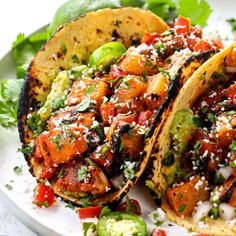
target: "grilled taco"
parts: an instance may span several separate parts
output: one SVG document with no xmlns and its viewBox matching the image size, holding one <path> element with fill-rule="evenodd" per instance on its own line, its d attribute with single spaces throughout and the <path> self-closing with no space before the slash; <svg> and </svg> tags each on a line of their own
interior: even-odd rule
<svg viewBox="0 0 236 236">
<path fill-rule="evenodd" d="M 20 97 L 18 114 L 20 138 L 26 150 L 32 150 L 27 157 L 33 175 L 41 182 L 48 180 L 56 194 L 77 204 L 88 204 L 92 205 L 110 203 L 119 201 L 130 189 L 139 178 L 146 166 L 161 123 L 163 123 L 168 105 L 174 98 L 182 85 L 204 61 L 214 54 L 214 50 L 198 54 L 192 51 L 201 51 L 218 48 L 215 43 L 201 40 L 201 30 L 196 27 L 191 27 L 188 19 L 180 18 L 188 23 L 183 27 L 176 23 L 176 29 L 171 29 L 155 15 L 150 12 L 134 8 L 123 8 L 114 10 L 106 9 L 90 13 L 67 24 L 51 38 L 33 60 L 28 70 Z"/>
<path fill-rule="evenodd" d="M 236 43 L 233 44 L 214 56 L 202 65 L 185 84 L 180 91 L 176 99 L 172 105 L 172 111 L 167 119 L 157 140 L 155 146 L 159 151 L 154 155 L 154 159 L 151 179 L 147 180 L 148 186 L 159 195 L 162 201 L 162 206 L 170 220 L 174 221 L 187 228 L 198 232 L 215 235 L 236 235 L 235 215 L 236 203 L 236 174 L 235 170 L 236 150 L 236 58 Z"/>
</svg>

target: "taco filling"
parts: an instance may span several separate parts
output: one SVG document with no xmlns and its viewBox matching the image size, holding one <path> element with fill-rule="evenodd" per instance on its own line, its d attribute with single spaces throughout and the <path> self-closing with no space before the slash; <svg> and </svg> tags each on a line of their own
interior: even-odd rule
<svg viewBox="0 0 236 236">
<path fill-rule="evenodd" d="M 185 218 L 191 217 L 194 223 L 203 224 L 208 216 L 212 219 L 220 218 L 227 221 L 235 219 L 236 201 L 236 73 L 235 75 L 236 52 L 235 47 L 222 65 L 213 72 L 211 76 L 212 82 L 204 94 L 195 101 L 191 109 L 185 109 L 177 111 L 172 122 L 170 130 L 171 142 L 171 148 L 162 161 L 162 173 L 166 180 L 168 187 L 166 194 L 167 200 L 172 210 L 179 216 Z"/>
<path fill-rule="evenodd" d="M 163 33 L 148 33 L 144 35 L 141 44 L 127 48 L 119 42 L 110 42 L 99 47 L 90 55 L 89 64 L 78 65 L 76 55 L 74 57 L 74 65 L 68 70 L 61 71 L 53 81 L 50 92 L 45 99 L 39 110 L 27 116 L 27 126 L 36 136 L 32 162 L 35 174 L 39 180 L 49 180 L 56 192 L 73 199 L 89 200 L 120 190 L 127 182 L 136 179 L 135 174 L 142 164 L 143 152 L 145 144 L 145 136 L 157 111 L 165 99 L 168 89 L 172 82 L 173 77 L 184 62 L 188 58 L 195 52 L 195 54 L 212 49 L 218 49 L 220 45 L 202 39 L 202 33 L 200 27 L 191 27 L 188 19 L 178 18 L 174 28 L 168 30 Z M 61 47 L 61 54 L 66 53 L 66 47 Z"/>
</svg>

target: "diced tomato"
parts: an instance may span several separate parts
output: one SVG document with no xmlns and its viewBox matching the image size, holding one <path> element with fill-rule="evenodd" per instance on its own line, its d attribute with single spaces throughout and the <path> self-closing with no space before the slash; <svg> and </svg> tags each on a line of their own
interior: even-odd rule
<svg viewBox="0 0 236 236">
<path fill-rule="evenodd" d="M 199 39 L 194 36 L 190 35 L 190 36 L 186 38 L 187 43 L 188 47 L 191 51 L 194 51 L 194 47 L 198 41 Z"/>
<path fill-rule="evenodd" d="M 178 17 L 175 21 L 174 28 L 175 30 L 178 35 L 187 35 L 189 33 L 190 27 L 190 19 L 188 18 L 182 17 Z"/>
<path fill-rule="evenodd" d="M 155 229 L 152 231 L 152 236 L 167 236 L 166 232 L 164 231 L 166 230 L 158 229 L 159 228 Z"/>
<path fill-rule="evenodd" d="M 102 206 L 91 206 L 89 207 L 83 208 L 79 208 L 77 211 L 78 214 L 80 219 L 92 218 L 99 217 L 100 214 L 102 209 Z"/>
<path fill-rule="evenodd" d="M 141 207 L 138 201 L 134 199 L 127 199 L 126 202 L 121 203 L 117 208 L 116 210 L 119 211 L 127 212 L 131 212 L 135 214 L 140 216 L 142 214 L 141 211 Z"/>
<path fill-rule="evenodd" d="M 53 205 L 54 201 L 54 193 L 53 189 L 49 186 L 47 186 L 43 184 L 39 183 L 36 188 L 35 195 L 33 203 L 37 205 L 39 207 L 49 207 Z"/>
<path fill-rule="evenodd" d="M 142 39 L 142 43 L 148 44 L 148 45 L 157 41 L 155 39 L 160 37 L 160 34 L 156 32 L 157 33 L 148 33 L 144 34 L 143 38 Z"/>
<path fill-rule="evenodd" d="M 136 121 L 136 115 L 132 114 L 130 115 L 117 115 L 115 118 L 116 121 L 120 121 L 125 122 L 131 124 Z"/>
<path fill-rule="evenodd" d="M 56 169 L 55 167 L 43 167 L 42 172 L 41 170 L 40 178 L 46 179 L 50 179 L 55 173 Z"/>
<path fill-rule="evenodd" d="M 115 104 L 111 102 L 107 102 L 107 103 L 101 105 L 100 109 L 100 113 L 104 124 L 111 124 L 114 116 L 115 114 Z"/>
<path fill-rule="evenodd" d="M 121 69 L 116 65 L 112 65 L 110 69 L 110 81 L 108 82 L 112 83 L 112 86 L 115 87 L 119 82 L 121 78 L 122 77 L 126 76 L 127 74 L 126 72 Z M 120 79 L 119 78 L 120 76 Z"/>
<path fill-rule="evenodd" d="M 227 56 L 225 63 L 226 71 L 229 73 L 236 73 L 236 48 L 232 48 L 234 49 L 232 50 L 229 56 Z"/>
<path fill-rule="evenodd" d="M 113 161 L 114 157 L 113 152 L 112 154 L 111 149 L 109 145 L 107 144 L 105 144 L 101 146 L 98 146 L 94 153 L 93 152 L 90 156 L 90 158 L 100 165 L 104 167 L 109 168 L 111 165 Z"/>
<path fill-rule="evenodd" d="M 194 47 L 194 50 L 199 53 L 201 53 L 205 51 L 207 51 L 211 49 L 211 47 L 210 43 L 202 39 L 197 43 L 196 44 Z"/>
<path fill-rule="evenodd" d="M 145 126 L 149 123 L 149 119 L 152 115 L 152 112 L 148 110 L 146 111 L 141 112 L 137 119 L 137 124 L 142 125 L 140 126 Z"/>
<path fill-rule="evenodd" d="M 236 99 L 236 84 L 234 84 L 232 85 L 226 89 L 225 93 L 224 93 L 227 98 L 230 99 Z M 235 69 L 236 71 L 236 68 Z"/>
</svg>

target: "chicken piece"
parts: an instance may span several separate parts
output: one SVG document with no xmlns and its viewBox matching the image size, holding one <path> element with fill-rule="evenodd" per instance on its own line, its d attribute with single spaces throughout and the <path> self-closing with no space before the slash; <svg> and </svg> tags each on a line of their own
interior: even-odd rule
<svg viewBox="0 0 236 236">
<path fill-rule="evenodd" d="M 131 75 L 127 75 L 123 80 L 121 84 L 117 90 L 115 90 L 114 97 L 116 99 L 118 99 L 118 102 L 125 102 L 132 99 L 137 98 L 145 91 L 147 86 L 145 82 L 138 76 Z"/>
<path fill-rule="evenodd" d="M 90 112 L 80 113 L 75 110 L 77 109 L 72 109 L 58 113 L 50 118 L 49 121 L 48 125 L 48 129 L 51 130 L 55 128 L 60 126 L 62 124 L 72 124 L 76 123 L 78 125 L 82 124 L 83 126 L 88 127 L 92 126 L 93 122 L 94 122 L 93 118 L 95 115 L 95 113 L 94 112 Z"/>
<path fill-rule="evenodd" d="M 189 217 L 192 213 L 198 201 L 205 201 L 209 199 L 209 192 L 210 191 L 206 190 L 207 183 L 205 180 L 201 180 L 200 176 L 195 176 L 195 177 L 182 185 L 175 187 L 172 188 L 167 191 L 167 197 L 170 204 L 178 216 L 180 216 Z"/>
<path fill-rule="evenodd" d="M 83 78 L 74 82 L 72 86 L 71 90 L 68 96 L 67 102 L 69 106 L 76 105 L 80 103 L 85 98 L 89 96 L 91 97 L 91 99 L 92 103 L 96 103 L 94 104 L 98 109 L 104 99 L 102 98 L 110 93 L 110 91 L 107 83 L 101 80 L 94 80 L 90 78 Z"/>
<path fill-rule="evenodd" d="M 158 56 L 154 48 L 150 48 L 145 44 L 141 44 L 140 46 L 136 48 L 132 47 L 129 49 L 125 56 L 121 61 L 118 66 L 121 70 L 126 72 L 127 74 L 138 75 L 144 75 L 144 74 L 148 75 L 152 75 L 158 73 L 158 68 L 163 66 L 163 64 L 158 57 Z"/>
<path fill-rule="evenodd" d="M 55 166 L 62 163 L 65 163 L 72 159 L 77 155 L 84 153 L 87 149 L 87 144 L 83 135 L 83 129 L 76 127 L 66 126 L 62 128 L 57 128 L 50 131 L 46 131 L 41 134 L 38 138 L 38 144 L 41 152 L 44 159 L 44 163 L 46 167 L 50 167 Z"/>
<path fill-rule="evenodd" d="M 63 176 L 57 180 L 56 185 L 56 189 L 69 195 L 77 196 L 84 196 L 85 194 L 100 195 L 104 194 L 108 191 L 110 190 L 110 185 L 106 177 L 102 171 L 99 167 L 83 165 L 79 163 L 73 162 L 72 162 L 63 166 L 61 170 L 61 173 L 63 173 Z"/>
</svg>

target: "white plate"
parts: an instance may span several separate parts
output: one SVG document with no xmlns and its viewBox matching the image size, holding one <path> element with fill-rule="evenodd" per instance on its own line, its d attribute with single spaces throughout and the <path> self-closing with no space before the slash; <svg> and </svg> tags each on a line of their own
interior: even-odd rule
<svg viewBox="0 0 236 236">
<path fill-rule="evenodd" d="M 22 222 L 34 231 L 42 235 L 54 236 L 63 235 L 82 235 L 82 225 L 74 211 L 68 208 L 65 208 L 65 203 L 57 199 L 57 202 L 54 207 L 47 209 L 38 209 L 32 204 L 33 194 L 33 190 L 36 185 L 36 180 L 28 173 L 28 168 L 24 159 L 20 153 L 17 153 L 17 150 L 21 145 L 18 138 L 18 134 L 16 129 L 11 130 L 0 128 L 0 199 L 10 211 L 15 216 Z M 225 21 L 225 19 L 235 17 L 236 1 L 215 1 L 211 0 L 210 2 L 214 10 L 214 12 L 210 18 L 207 30 L 211 32 L 219 32 L 224 40 L 229 34 L 232 41 L 233 37 L 232 34 L 230 35 L 230 27 Z M 143 215 L 148 225 L 149 231 L 156 226 L 151 224 L 146 215 L 157 208 L 153 201 L 151 196 L 148 191 L 142 183 L 139 183 L 131 192 L 129 196 L 139 200 L 141 204 Z M 0 78 L 11 79 L 15 77 L 15 69 L 10 52 L 0 61 Z M 171 223 L 165 223 L 163 227 L 166 229 L 168 235 L 179 235 L 186 236 L 190 234 L 184 229 Z M 15 166 L 23 166 L 23 173 L 19 175 L 15 174 L 13 170 Z M 4 186 L 8 183 L 14 188 L 10 191 Z"/>
</svg>

